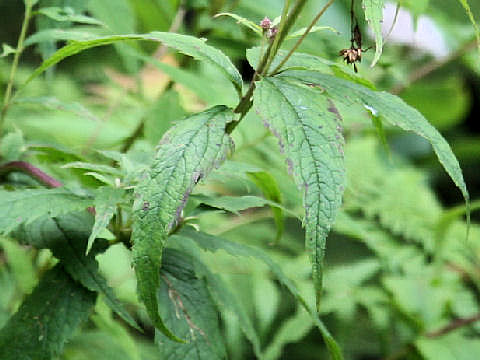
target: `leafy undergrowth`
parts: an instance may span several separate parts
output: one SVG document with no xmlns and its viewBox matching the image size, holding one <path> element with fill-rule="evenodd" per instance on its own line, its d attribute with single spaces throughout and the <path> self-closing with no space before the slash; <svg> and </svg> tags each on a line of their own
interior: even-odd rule
<svg viewBox="0 0 480 360">
<path fill-rule="evenodd" d="M 307 28 L 299 14 L 324 13 L 317 1 L 294 1 L 291 8 L 271 8 L 258 1 L 233 2 L 241 15 L 231 12 L 227 2 L 138 2 L 78 1 L 66 8 L 56 1 L 25 1 L 25 23 L 36 21 L 34 34 L 21 33 L 17 49 L 4 45 L 4 56 L 13 58 L 1 119 L 0 168 L 0 359 L 311 359 L 315 358 L 350 359 L 374 358 L 471 359 L 478 350 L 480 228 L 469 216 L 480 204 L 470 199 L 460 165 L 447 141 L 423 114 L 393 94 L 375 89 L 390 70 L 381 57 L 385 41 L 381 33 L 383 1 L 363 1 L 352 8 L 335 4 L 353 28 L 361 14 L 372 29 L 376 47 L 370 58 L 375 77 L 362 75 L 322 51 L 314 53 L 288 52 L 296 40 L 308 49 L 313 36 L 334 36 L 335 28 L 310 25 L 313 34 L 304 41 L 302 35 Z M 460 191 L 466 204 L 450 209 L 441 204 L 429 181 L 433 173 L 414 165 L 404 149 L 388 148 L 403 136 L 411 143 L 423 145 Z M 17 68 L 21 53 L 34 47 L 45 60 L 33 69 L 26 63 Z M 245 84 L 237 65 L 242 61 L 256 70 L 253 81 Z M 267 15 L 274 11 L 284 17 L 255 24 L 252 12 Z M 226 17 L 213 20 L 211 15 L 222 11 L 246 26 L 244 34 Z M 474 24 L 473 12 L 465 1 L 460 1 Z M 354 55 L 362 52 L 351 38 Z"/>
</svg>

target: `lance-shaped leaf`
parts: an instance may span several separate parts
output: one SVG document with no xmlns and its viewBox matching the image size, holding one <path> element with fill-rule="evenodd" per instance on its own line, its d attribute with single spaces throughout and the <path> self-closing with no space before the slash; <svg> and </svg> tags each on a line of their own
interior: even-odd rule
<svg viewBox="0 0 480 360">
<path fill-rule="evenodd" d="M 319 330 L 329 351 L 330 355 L 333 360 L 342 360 L 343 358 L 340 348 L 332 336 L 319 317 L 317 312 L 310 306 L 294 284 L 285 274 L 279 265 L 275 262 L 264 252 L 257 248 L 229 241 L 220 237 L 211 235 L 201 232 L 194 231 L 193 229 L 183 228 L 179 233 L 172 236 L 173 239 L 177 239 L 181 247 L 187 251 L 191 251 L 195 245 L 204 250 L 213 253 L 222 250 L 235 257 L 245 257 L 254 258 L 264 263 L 270 270 L 277 279 L 295 298 L 310 315 L 315 325 Z M 249 328 L 247 326 L 244 331 Z"/>
<path fill-rule="evenodd" d="M 327 95 L 336 101 L 349 105 L 357 103 L 362 105 L 375 116 L 378 116 L 393 125 L 405 130 L 413 132 L 429 141 L 433 148 L 440 162 L 454 182 L 461 191 L 468 205 L 469 203 L 469 196 L 460 166 L 449 145 L 439 132 L 430 124 L 420 112 L 406 104 L 402 99 L 389 93 L 381 91 L 374 91 L 363 86 L 325 74 L 311 71 L 293 71 L 288 70 L 279 76 L 285 79 L 295 79 L 311 86 L 316 86 L 325 91 Z"/>
<path fill-rule="evenodd" d="M 104 296 L 106 304 L 129 324 L 133 327 L 140 329 L 135 321 L 122 305 L 116 297 L 113 291 L 107 284 L 106 279 L 98 272 L 98 264 L 95 258 L 99 251 L 105 250 L 105 244 L 100 244 L 96 249 L 95 246 L 88 256 L 85 255 L 88 240 L 93 224 L 93 217 L 86 211 L 78 213 L 72 213 L 54 218 L 44 217 L 35 221 L 28 225 L 24 225 L 15 232 L 14 236 L 19 240 L 40 249 L 50 249 L 55 257 L 61 261 L 66 271 L 77 281 L 90 290 L 98 292 Z"/>
<path fill-rule="evenodd" d="M 158 314 L 158 305 L 156 297 L 156 289 L 159 283 L 159 271 L 163 249 L 169 232 L 175 225 L 181 214 L 189 195 L 196 184 L 224 160 L 233 145 L 231 138 L 225 132 L 226 125 L 233 120 L 233 112 L 225 106 L 217 106 L 183 120 L 165 134 L 161 141 L 154 161 L 150 169 L 139 183 L 135 191 L 136 197 L 134 208 L 133 241 L 134 264 L 137 278 L 137 285 L 140 299 L 144 302 L 149 315 L 157 328 L 173 339 L 179 340 L 164 325 Z"/>
<path fill-rule="evenodd" d="M 8 191 L 0 190 L 0 233 L 7 234 L 22 224 L 27 224 L 40 218 L 45 215 L 56 216 L 70 212 L 84 209 L 92 205 L 93 201 L 90 199 L 83 198 L 64 189 L 56 188 L 58 189 L 32 189 L 13 191 Z"/>
<path fill-rule="evenodd" d="M 365 18 L 368 22 L 374 34 L 375 38 L 375 45 L 376 49 L 374 58 L 372 62 L 372 67 L 376 64 L 380 57 L 382 53 L 383 49 L 382 22 L 383 18 L 383 14 L 384 0 L 363 0 L 363 6 L 365 14 Z"/>
<path fill-rule="evenodd" d="M 90 291 L 74 280 L 66 273 L 61 265 L 58 265 L 45 274 L 36 288 L 24 301 L 17 312 L 0 331 L 0 359 L 5 360 L 27 360 L 32 359 L 49 360 L 61 355 L 65 342 L 73 336 L 76 329 L 82 322 L 86 320 L 95 303 L 96 294 Z"/>
<path fill-rule="evenodd" d="M 161 278 L 161 285 L 158 291 L 158 296 L 161 312 L 167 326 L 183 338 L 188 339 L 188 344 L 182 344 L 173 341 L 160 334 L 156 336 L 159 351 L 162 355 L 161 358 L 170 359 L 200 360 L 204 359 L 221 360 L 226 358 L 226 350 L 219 327 L 218 312 L 208 290 L 205 279 L 197 277 L 194 268 L 194 259 L 186 254 L 174 250 L 170 250 L 165 252 L 162 263 Z"/>
<path fill-rule="evenodd" d="M 289 168 L 298 187 L 304 191 L 305 222 L 306 232 L 306 244 L 311 256 L 314 285 L 317 293 L 317 303 L 319 300 L 322 284 L 322 270 L 326 239 L 340 207 L 345 184 L 345 172 L 343 154 L 343 141 L 341 119 L 334 105 L 317 89 L 309 87 L 298 82 L 289 82 L 279 78 L 266 78 L 258 84 L 254 99 L 256 108 L 268 128 L 278 138 L 281 149 L 286 155 Z"/>
<path fill-rule="evenodd" d="M 202 40 L 191 36 L 173 33 L 159 32 L 152 32 L 145 34 L 137 34 L 102 36 L 92 36 L 90 39 L 82 41 L 73 41 L 57 51 L 49 58 L 42 63 L 27 80 L 24 86 L 47 69 L 61 61 L 67 57 L 74 55 L 90 48 L 107 45 L 129 40 L 146 40 L 160 42 L 196 59 L 210 64 L 217 68 L 219 72 L 232 82 L 239 96 L 242 96 L 242 78 L 240 74 L 228 57 L 219 50 L 207 44 Z"/>
</svg>

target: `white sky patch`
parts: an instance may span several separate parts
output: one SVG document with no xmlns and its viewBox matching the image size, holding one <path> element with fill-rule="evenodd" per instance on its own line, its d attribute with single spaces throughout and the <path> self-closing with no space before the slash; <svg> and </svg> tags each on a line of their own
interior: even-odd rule
<svg viewBox="0 0 480 360">
<path fill-rule="evenodd" d="M 414 25 L 414 18 L 410 12 L 401 8 L 398 15 L 396 23 L 390 35 L 386 40 L 387 44 L 390 43 L 402 44 L 411 46 L 419 50 L 430 54 L 437 58 L 445 57 L 450 53 L 443 34 L 440 29 L 430 17 L 423 15 L 418 18 L 416 32 Z M 383 13 L 382 34 L 386 37 L 391 27 L 395 17 L 396 8 L 396 4 L 387 1 Z"/>
</svg>

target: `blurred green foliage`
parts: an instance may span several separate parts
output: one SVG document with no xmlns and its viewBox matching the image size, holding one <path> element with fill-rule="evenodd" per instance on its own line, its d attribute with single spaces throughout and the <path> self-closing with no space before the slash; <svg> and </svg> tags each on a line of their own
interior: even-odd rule
<svg viewBox="0 0 480 360">
<path fill-rule="evenodd" d="M 324 288 L 319 314 L 349 360 L 383 359 L 474 360 L 480 356 L 480 229 L 478 213 L 480 194 L 480 131 L 478 119 L 480 88 L 480 58 L 474 46 L 466 47 L 476 36 L 459 1 L 399 1 L 417 17 L 427 16 L 434 20 L 444 37 L 452 58 L 445 61 L 419 49 L 386 40 L 382 56 L 374 69 L 369 67 L 375 52 L 366 52 L 359 68 L 360 76 L 382 90 L 400 89 L 400 96 L 424 115 L 447 139 L 461 163 L 472 198 L 472 223 L 468 242 L 461 196 L 443 171 L 427 142 L 414 134 L 402 133 L 386 125 L 384 129 L 390 150 L 386 150 L 371 123 L 369 114 L 359 106 L 339 106 L 344 123 L 347 184 L 342 208 L 327 242 Z M 200 63 L 154 43 L 129 43 L 92 49 L 63 61 L 22 89 L 9 110 L 0 147 L 1 162 L 25 160 L 62 182 L 70 192 L 89 197 L 121 181 L 129 194 L 135 178 L 147 165 L 164 133 L 181 117 L 222 103 L 233 107 L 237 101 L 230 85 L 211 65 Z M 232 135 L 237 148 L 225 164 L 197 186 L 183 213 L 187 222 L 205 232 L 242 244 L 259 247 L 278 264 L 310 306 L 314 304 L 311 269 L 304 245 L 302 197 L 288 173 L 288 167 L 274 137 L 267 132 L 257 114 L 251 111 Z M 220 359 L 225 351 L 230 359 L 327 359 L 329 354 L 314 321 L 273 270 L 253 257 L 238 257 L 227 251 L 210 252 L 192 247 L 187 251 L 192 260 L 183 266 L 185 279 L 176 277 L 168 271 L 186 259 L 175 261 L 178 250 L 186 251 L 181 241 L 171 241 L 159 299 L 160 304 L 171 304 L 170 315 L 184 311 L 169 301 L 168 282 L 177 282 L 180 289 L 190 286 L 198 297 L 183 306 L 196 307 L 196 301 L 209 305 L 205 318 L 216 318 L 213 306 L 220 298 L 211 299 L 202 276 L 215 276 L 239 302 L 228 306 L 211 330 L 215 347 L 221 342 L 226 346 L 212 350 Z M 213 18 L 217 12 L 232 12 L 258 23 L 266 16 L 273 19 L 281 14 L 282 2 L 277 0 L 74 0 L 39 0 L 37 7 L 59 7 L 100 20 L 101 25 L 55 20 L 39 14 L 29 30 L 29 37 L 49 31 L 45 37 L 32 38 L 14 82 L 18 89 L 42 61 L 67 41 L 91 34 L 102 35 L 170 30 L 203 38 L 229 56 L 248 82 L 254 73 L 245 59 L 245 50 L 262 44 L 259 36 L 227 17 Z M 99 236 L 112 242 L 106 251 L 90 259 L 116 293 L 114 300 L 108 298 L 110 287 L 97 300 L 87 322 L 73 336 L 57 359 L 189 359 L 188 354 L 175 357 L 166 340 L 157 334 L 138 298 L 128 241 L 130 220 L 129 203 L 105 195 L 105 222 Z M 4 326 L 39 282 L 38 292 L 56 275 L 56 254 L 18 243 L 12 236 L 0 236 L 0 327 Z M 335 28 L 340 34 L 322 30 L 308 36 L 299 50 L 335 62 L 341 70 L 355 76 L 338 57 L 338 50 L 350 46 L 350 1 L 337 0 L 318 24 Z M 1 42 L 14 47 L 21 27 L 23 2 L 0 2 Z M 39 184 L 22 173 L 2 174 L 2 191 L 35 187 Z M 105 304 L 119 300 L 145 331 L 132 330 Z M 305 27 L 326 1 L 310 0 L 295 27 Z M 12 55 L 0 58 L 0 80 L 2 92 L 7 84 Z M 480 1 L 471 2 L 472 15 L 480 19 Z M 367 46 L 375 41 L 367 36 L 366 24 L 359 17 Z M 419 68 L 439 65 L 417 79 Z M 63 275 L 68 286 L 79 286 L 69 275 Z M 198 265 L 199 260 L 208 265 L 208 273 Z M 78 202 L 68 211 L 86 207 Z M 296 40 L 288 40 L 284 48 L 289 49 Z M 251 338 L 258 333 L 258 344 Z"/>
</svg>

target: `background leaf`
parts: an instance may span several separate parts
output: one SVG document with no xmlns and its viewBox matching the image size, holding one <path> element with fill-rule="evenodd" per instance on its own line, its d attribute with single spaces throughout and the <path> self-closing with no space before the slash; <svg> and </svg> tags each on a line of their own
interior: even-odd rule
<svg viewBox="0 0 480 360">
<path fill-rule="evenodd" d="M 0 358 L 7 360 L 26 360 L 30 359 L 49 360 L 61 354 L 64 344 L 72 337 L 74 332 L 81 323 L 86 320 L 93 307 L 96 297 L 95 293 L 88 290 L 74 280 L 63 270 L 62 266 L 58 265 L 45 274 L 33 292 L 24 302 L 18 311 L 0 331 Z"/>
</svg>

